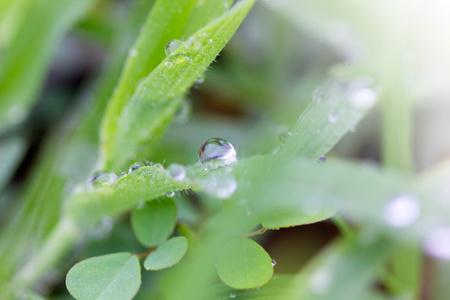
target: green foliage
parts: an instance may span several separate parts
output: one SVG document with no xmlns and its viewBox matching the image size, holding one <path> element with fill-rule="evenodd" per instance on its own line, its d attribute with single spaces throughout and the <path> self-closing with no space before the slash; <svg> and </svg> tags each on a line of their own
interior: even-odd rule
<svg viewBox="0 0 450 300">
<path fill-rule="evenodd" d="M 66 284 L 69 291 L 76 299 L 132 299 L 138 290 L 141 283 L 141 278 L 139 261 L 137 257 L 129 253 L 118 253 L 114 254 L 91 258 L 74 265 L 67 275 Z"/>
<path fill-rule="evenodd" d="M 185 254 L 188 246 L 186 238 L 181 236 L 172 238 L 164 242 L 157 247 L 155 251 L 151 252 L 144 262 L 145 269 L 150 270 L 155 270 L 155 271 L 167 268 L 172 266 L 179 262 Z"/>
<path fill-rule="evenodd" d="M 445 279 L 449 273 L 447 264 L 438 264 L 435 277 L 422 274 L 428 262 L 422 258 L 430 232 L 449 222 L 448 187 L 450 169 L 448 161 L 422 176 L 415 176 L 411 143 L 413 100 L 427 84 L 407 73 L 417 65 L 404 59 L 404 50 L 427 44 L 406 36 L 414 19 L 398 4 L 383 2 L 292 0 L 263 2 L 255 6 L 244 27 L 224 49 L 257 1 L 253 0 L 137 0 L 120 4 L 106 0 L 56 1 L 7 0 L 0 3 L 0 215 L 2 230 L 0 237 L 0 299 L 41 297 L 29 291 L 54 291 L 49 298 L 63 297 L 49 273 L 55 269 L 63 274 L 73 263 L 66 279 L 67 290 L 77 299 L 262 299 L 415 299 L 422 295 L 421 286 L 436 288 L 425 299 L 446 299 Z M 87 61 L 94 52 L 107 59 L 103 72 L 86 72 L 80 85 L 77 78 L 76 97 L 61 86 L 61 93 L 81 104 L 67 107 L 68 114 L 41 130 L 41 109 L 51 109 L 52 90 L 39 95 L 54 49 L 67 33 L 95 50 L 79 56 Z M 223 137 L 233 142 L 240 160 L 226 166 L 206 169 L 195 161 L 200 144 L 211 137 Z M 188 123 L 178 124 L 175 116 L 186 102 L 193 103 L 194 116 Z M 310 234 L 284 240 L 283 235 L 298 229 L 282 229 L 324 221 L 327 226 L 304 226 Z M 172 40 L 180 40 L 182 45 L 167 56 L 164 47 Z M 379 156 L 383 165 L 363 163 L 358 158 Z M 140 257 L 146 270 L 159 271 L 146 274 L 141 285 Z M 292 274 L 281 276 L 287 263 L 292 261 Z M 93 253 L 102 254 L 114 251 L 130 251 L 88 258 Z M 368 112 L 379 109 L 381 119 L 375 113 L 363 122 Z M 34 145 L 41 134 L 47 135 L 43 144 Z M 427 159 L 417 154 L 421 169 Z M 431 45 L 441 45 L 438 40 L 427 37 Z M 92 92 L 92 77 L 99 80 Z M 326 241 L 321 241 L 320 231 L 326 232 Z M 34 113 L 22 123 L 31 108 Z M 274 267 L 278 254 L 282 263 Z"/>
<path fill-rule="evenodd" d="M 170 199 L 166 199 L 168 200 L 154 201 L 144 205 L 142 208 L 135 208 L 132 213 L 131 222 L 135 235 L 142 244 L 148 246 L 157 246 L 163 242 L 169 237 L 173 230 L 176 222 L 177 214 L 177 209 L 175 203 Z"/>
<path fill-rule="evenodd" d="M 251 239 L 246 238 L 244 239 L 235 239 L 230 241 L 224 246 L 222 251 L 219 255 L 217 266 L 217 270 L 220 277 L 226 284 L 233 288 L 240 289 L 247 289 L 259 287 L 267 283 L 273 275 L 273 269 L 270 256 L 267 253 L 262 247 Z"/>
</svg>

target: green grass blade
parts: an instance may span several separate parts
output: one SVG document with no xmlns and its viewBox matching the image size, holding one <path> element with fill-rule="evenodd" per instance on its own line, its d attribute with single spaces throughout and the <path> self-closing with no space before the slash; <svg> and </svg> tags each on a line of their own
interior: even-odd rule
<svg viewBox="0 0 450 300">
<path fill-rule="evenodd" d="M 0 132 L 10 125 L 21 121 L 20 119 L 26 114 L 38 92 L 41 85 L 45 78 L 45 73 L 52 55 L 58 42 L 60 41 L 64 34 L 77 20 L 94 0 L 67 1 L 69 0 L 57 1 L 36 0 L 28 2 L 23 18 L 23 22 L 5 52 L 0 65 Z"/>
<path fill-rule="evenodd" d="M 316 159 L 325 154 L 338 143 L 345 134 L 351 130 L 355 130 L 357 125 L 362 119 L 368 111 L 376 102 L 377 98 L 376 91 L 367 83 L 362 80 L 347 81 L 339 80 L 332 80 L 316 91 L 316 98 L 312 101 L 301 115 L 291 131 L 291 135 L 286 138 L 285 145 L 286 151 L 293 156 L 301 156 Z"/>
<path fill-rule="evenodd" d="M 229 40 L 252 6 L 255 0 L 247 0 L 239 3 L 224 15 L 200 30 L 168 57 L 147 77 L 141 82 L 131 98 L 122 111 L 114 110 L 121 115 L 115 118 L 108 109 L 103 126 L 104 140 L 102 141 L 104 165 L 106 169 L 110 169 L 122 166 L 129 160 L 147 156 L 148 149 L 152 147 L 161 136 L 179 106 L 184 95 L 197 78 L 210 64 Z M 109 123 L 116 124 L 111 127 Z"/>
<path fill-rule="evenodd" d="M 389 250 L 389 244 L 378 241 L 371 245 L 364 246 L 355 241 L 332 245 L 312 261 L 291 283 L 292 287 L 288 289 L 288 293 L 277 299 L 305 299 L 309 300 L 330 299 L 342 300 L 351 299 L 361 299 L 376 278 L 376 272 L 379 267 L 387 258 Z"/>
<path fill-rule="evenodd" d="M 175 39 L 180 39 L 192 8 L 197 0 L 177 0 L 176 3 L 163 0 L 159 0 L 154 5 L 140 34 L 130 52 L 119 82 L 112 97 L 109 102 L 103 120 L 101 130 L 101 134 L 103 157 L 109 153 L 117 127 L 117 122 L 124 107 L 129 101 L 141 81 L 149 75 L 153 70 L 165 57 L 165 47 L 168 42 Z"/>
</svg>

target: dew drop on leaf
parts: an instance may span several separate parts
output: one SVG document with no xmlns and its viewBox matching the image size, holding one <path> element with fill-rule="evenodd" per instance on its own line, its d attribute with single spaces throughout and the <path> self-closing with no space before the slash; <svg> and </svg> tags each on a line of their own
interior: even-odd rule
<svg viewBox="0 0 450 300">
<path fill-rule="evenodd" d="M 413 197 L 409 195 L 400 195 L 387 203 L 383 210 L 383 218 L 387 225 L 392 227 L 396 227 L 400 228 L 410 226 L 419 218 L 421 209 L 419 202 Z"/>
<path fill-rule="evenodd" d="M 171 191 L 167 192 L 166 196 L 169 198 L 170 198 L 174 197 L 175 193 L 174 191 Z"/>
<path fill-rule="evenodd" d="M 271 261 L 272 266 L 275 266 L 276 265 L 276 261 L 277 260 L 273 259 Z"/>
<path fill-rule="evenodd" d="M 200 162 L 206 169 L 211 168 L 215 168 L 225 166 L 233 163 L 237 161 L 237 156 L 236 151 L 233 145 L 227 141 L 223 139 L 219 138 L 213 138 L 207 140 L 200 148 L 198 156 Z"/>
<path fill-rule="evenodd" d="M 354 89 L 350 90 L 349 95 L 349 101 L 352 106 L 358 109 L 365 109 L 369 108 L 374 105 L 377 101 L 378 97 L 377 93 L 372 89 L 370 88 L 356 88 L 358 89 Z"/>
<path fill-rule="evenodd" d="M 170 176 L 179 181 L 181 181 L 185 179 L 186 175 L 186 170 L 184 166 L 182 165 L 176 164 L 173 164 L 169 165 L 168 169 Z"/>
<path fill-rule="evenodd" d="M 129 174 L 136 170 L 141 168 L 142 167 L 139 163 L 135 163 L 131 165 L 128 171 Z"/>
<path fill-rule="evenodd" d="M 236 294 L 232 293 L 230 293 L 229 297 L 231 298 L 235 298 L 236 296 Z"/>
<path fill-rule="evenodd" d="M 292 135 L 292 133 L 287 131 L 283 132 L 279 135 L 279 142 L 283 145 L 285 145 L 287 141 Z"/>
<path fill-rule="evenodd" d="M 103 185 L 105 184 L 109 184 L 113 183 L 118 179 L 116 174 L 112 173 L 105 172 L 101 171 L 96 171 L 98 172 L 94 172 L 92 176 L 90 177 L 89 181 L 92 185 L 97 186 Z"/>
<path fill-rule="evenodd" d="M 168 42 L 166 46 L 165 47 L 165 52 L 166 56 L 168 56 L 170 55 L 183 44 L 183 42 L 179 40 L 171 40 L 173 41 Z"/>
<path fill-rule="evenodd" d="M 328 121 L 331 123 L 335 123 L 337 121 L 337 117 L 336 117 L 331 114 L 329 114 L 328 117 Z"/>
</svg>

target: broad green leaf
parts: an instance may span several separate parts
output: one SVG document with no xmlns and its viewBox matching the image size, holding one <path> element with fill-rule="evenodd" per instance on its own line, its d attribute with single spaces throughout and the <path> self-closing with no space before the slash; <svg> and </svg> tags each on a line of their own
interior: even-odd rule
<svg viewBox="0 0 450 300">
<path fill-rule="evenodd" d="M 44 75 L 57 44 L 62 38 L 64 34 L 77 20 L 93 2 L 93 0 L 87 0 L 73 1 L 69 0 L 57 1 L 36 0 L 27 2 L 23 18 L 23 22 L 8 46 L 2 58 L 0 68 L 0 132 L 10 125 L 21 121 L 27 113 L 45 77 Z"/>
<path fill-rule="evenodd" d="M 219 256 L 217 266 L 217 271 L 222 281 L 231 287 L 237 289 L 248 289 L 262 286 L 268 282 L 272 276 L 273 270 L 270 257 L 264 249 L 258 244 L 252 240 L 247 238 L 239 238 L 230 241 L 224 246 L 222 251 Z"/>
<path fill-rule="evenodd" d="M 159 245 L 155 251 L 151 252 L 144 262 L 144 267 L 148 270 L 159 270 L 167 268 L 172 266 L 178 263 L 186 253 L 188 245 L 185 237 L 180 236 L 172 238 Z"/>
<path fill-rule="evenodd" d="M 291 282 L 291 287 L 286 290 L 287 292 L 279 295 L 278 299 L 306 299 L 304 300 L 327 299 L 343 300 L 350 299 L 360 299 L 364 295 L 376 278 L 377 271 L 380 265 L 386 261 L 391 246 L 385 241 L 375 241 L 371 244 L 364 244 L 352 239 L 352 241 L 338 243 L 329 247 L 315 258 L 309 265 L 298 274 L 296 279 Z"/>
<path fill-rule="evenodd" d="M 210 64 L 229 40 L 248 12 L 255 0 L 246 0 L 238 3 L 229 11 L 197 32 L 153 70 L 153 72 L 140 83 L 133 95 L 116 117 L 106 114 L 103 129 L 103 154 L 104 164 L 107 169 L 122 165 L 132 157 L 140 158 L 148 155 L 148 150 L 162 135 L 180 104 L 184 95 L 197 78 Z M 114 122 L 115 126 L 105 125 Z"/>
<path fill-rule="evenodd" d="M 122 213 L 134 207 L 141 201 L 149 201 L 164 196 L 170 191 L 180 190 L 189 188 L 189 184 L 186 182 L 174 180 L 166 170 L 153 166 L 147 166 L 136 170 L 129 174 L 119 179 L 117 182 L 107 186 L 96 188 L 87 188 L 83 191 L 72 195 L 69 201 L 67 209 L 70 214 L 83 226 L 89 226 L 100 220 L 102 216 L 115 216 Z"/>
<path fill-rule="evenodd" d="M 138 240 L 144 245 L 153 247 L 159 245 L 167 239 L 173 231 L 177 217 L 177 208 L 173 200 L 169 199 L 165 199 L 158 201 L 152 201 L 145 204 L 143 208 L 135 208 L 132 213 L 131 222 L 133 230 Z"/>
<path fill-rule="evenodd" d="M 352 81 L 348 81 L 341 79 L 335 79 L 330 81 L 316 91 L 315 98 L 300 116 L 297 122 L 291 130 L 291 136 L 287 137 L 284 145 L 287 152 L 293 156 L 301 156 L 316 159 L 325 154 L 335 146 L 343 136 L 351 130 L 355 130 L 358 124 L 372 106 L 376 103 L 377 97 L 377 93 L 370 84 L 363 79 L 356 79 Z"/>
<path fill-rule="evenodd" d="M 66 279 L 66 284 L 67 288 L 73 297 L 80 300 L 100 299 L 111 300 L 115 299 L 120 300 L 132 299 L 139 289 L 141 282 L 140 264 L 138 258 L 130 253 L 116 253 L 87 259 L 73 266 L 68 273 Z"/>
</svg>

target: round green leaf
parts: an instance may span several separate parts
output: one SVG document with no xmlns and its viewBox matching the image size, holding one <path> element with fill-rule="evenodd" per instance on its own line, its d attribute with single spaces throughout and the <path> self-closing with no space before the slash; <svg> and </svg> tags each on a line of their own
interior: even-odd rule
<svg viewBox="0 0 450 300">
<path fill-rule="evenodd" d="M 139 289 L 141 282 L 140 264 L 138 258 L 130 253 L 116 253 L 87 259 L 73 266 L 69 271 L 66 278 L 66 285 L 68 290 L 73 297 L 79 300 L 101 299 L 110 300 L 123 300 L 132 299 Z"/>
<path fill-rule="evenodd" d="M 142 208 L 137 208 L 132 212 L 131 221 L 133 230 L 139 242 L 146 246 L 157 246 L 168 238 L 173 231 L 177 217 L 177 209 L 174 201 L 170 199 L 158 201 L 152 201 L 148 203 Z"/>
<path fill-rule="evenodd" d="M 237 289 L 247 289 L 259 287 L 267 283 L 273 275 L 273 268 L 270 257 L 266 251 L 261 246 L 251 239 L 245 238 L 246 239 L 239 238 L 231 241 L 226 245 L 221 254 L 217 266 L 217 271 L 222 281 L 231 287 Z"/>
<path fill-rule="evenodd" d="M 148 270 L 159 270 L 170 267 L 174 265 L 180 261 L 185 254 L 188 246 L 187 241 L 185 237 L 179 236 L 181 237 L 175 237 L 168 240 L 163 243 L 153 252 L 148 256 L 144 262 L 144 267 Z"/>
</svg>

